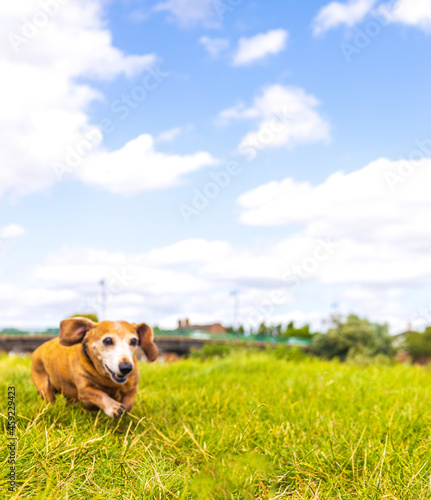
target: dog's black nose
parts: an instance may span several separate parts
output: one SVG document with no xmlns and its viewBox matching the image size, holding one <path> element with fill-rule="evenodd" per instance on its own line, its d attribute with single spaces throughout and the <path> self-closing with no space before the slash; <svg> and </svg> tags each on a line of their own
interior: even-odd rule
<svg viewBox="0 0 431 500">
<path fill-rule="evenodd" d="M 127 375 L 133 370 L 133 365 L 124 362 L 119 364 L 119 369 L 122 375 L 126 376 Z"/>
</svg>

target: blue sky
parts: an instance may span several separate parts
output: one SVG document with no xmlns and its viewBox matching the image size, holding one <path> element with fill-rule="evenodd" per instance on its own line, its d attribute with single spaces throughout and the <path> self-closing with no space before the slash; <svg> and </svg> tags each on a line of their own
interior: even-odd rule
<svg viewBox="0 0 431 500">
<path fill-rule="evenodd" d="M 240 289 L 241 321 L 251 327 L 262 321 L 307 323 L 321 329 L 335 302 L 339 313 L 355 312 L 376 321 L 390 322 L 392 332 L 403 331 L 409 322 L 420 329 L 431 321 L 429 242 L 430 196 L 426 188 L 431 176 L 430 81 L 431 1 L 421 0 L 322 2 L 211 0 L 119 1 L 27 1 L 0 7 L 2 90 L 0 197 L 0 326 L 53 326 L 71 313 L 99 311 L 98 281 L 105 279 L 110 286 L 108 318 L 147 322 L 173 328 L 178 318 L 187 317 L 196 322 L 232 322 L 231 290 Z"/>
</svg>

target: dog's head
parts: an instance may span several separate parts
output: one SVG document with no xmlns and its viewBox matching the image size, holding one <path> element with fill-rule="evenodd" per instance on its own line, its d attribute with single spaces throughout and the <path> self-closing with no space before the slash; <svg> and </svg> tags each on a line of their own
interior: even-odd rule
<svg viewBox="0 0 431 500">
<path fill-rule="evenodd" d="M 63 320 L 60 325 L 60 344 L 64 346 L 71 346 L 82 342 L 85 351 L 90 358 L 99 374 L 109 378 L 117 384 L 124 384 L 134 367 L 134 356 L 139 345 L 141 346 L 145 354 L 150 361 L 157 359 L 158 353 L 157 348 L 153 341 L 154 336 L 153 331 L 146 323 L 132 324 L 122 321 L 118 322 L 104 321 L 97 323 L 83 317 L 76 317 Z"/>
</svg>

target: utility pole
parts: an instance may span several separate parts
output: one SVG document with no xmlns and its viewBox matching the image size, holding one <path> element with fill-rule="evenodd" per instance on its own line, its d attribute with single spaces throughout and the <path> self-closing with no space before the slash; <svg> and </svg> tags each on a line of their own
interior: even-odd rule
<svg viewBox="0 0 431 500">
<path fill-rule="evenodd" d="M 99 320 L 102 321 L 106 319 L 107 317 L 107 293 L 106 282 L 103 278 L 99 283 L 101 289 L 100 302 L 101 306 L 100 311 L 100 316 Z"/>
<path fill-rule="evenodd" d="M 233 328 L 235 329 L 239 327 L 238 321 L 239 319 L 239 310 L 240 304 L 239 295 L 240 293 L 238 289 L 234 289 L 230 294 L 234 299 L 234 303 L 233 324 Z"/>
</svg>

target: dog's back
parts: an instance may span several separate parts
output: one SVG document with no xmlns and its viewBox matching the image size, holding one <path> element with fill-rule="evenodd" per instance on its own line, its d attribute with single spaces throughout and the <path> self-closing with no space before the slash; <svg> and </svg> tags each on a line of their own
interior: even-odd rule
<svg viewBox="0 0 431 500">
<path fill-rule="evenodd" d="M 56 393 L 63 393 L 68 397 L 72 398 L 76 397 L 77 392 L 71 376 L 71 361 L 78 356 L 79 345 L 68 347 L 62 346 L 59 342 L 59 338 L 55 338 L 39 346 L 33 353 L 32 358 L 31 375 L 34 383 L 38 390 L 39 394 L 50 402 L 54 402 Z"/>
</svg>

